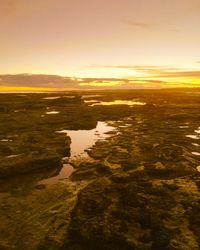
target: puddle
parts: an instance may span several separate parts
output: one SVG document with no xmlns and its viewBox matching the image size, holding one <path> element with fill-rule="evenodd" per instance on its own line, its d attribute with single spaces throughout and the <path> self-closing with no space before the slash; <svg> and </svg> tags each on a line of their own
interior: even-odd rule
<svg viewBox="0 0 200 250">
<path fill-rule="evenodd" d="M 194 155 L 200 156 L 200 153 L 198 152 L 190 152 Z"/>
<path fill-rule="evenodd" d="M 193 139 L 194 139 L 198 140 L 199 138 L 199 136 L 197 135 L 186 135 L 186 137 Z"/>
<path fill-rule="evenodd" d="M 83 96 L 80 98 L 84 99 L 91 98 L 100 97 L 104 95 L 100 95 L 96 94 L 97 95 L 81 95 Z"/>
<path fill-rule="evenodd" d="M 47 100 L 51 100 L 60 99 L 62 97 L 58 96 L 53 96 L 49 97 L 44 97 L 43 99 Z"/>
<path fill-rule="evenodd" d="M 198 130 L 195 130 L 196 133 L 200 134 L 200 129 L 198 127 Z"/>
<path fill-rule="evenodd" d="M 100 102 L 96 100 L 93 100 L 97 102 L 97 103 L 90 104 L 92 105 L 90 106 L 102 105 L 106 106 L 115 105 L 126 105 L 130 106 L 139 105 L 147 105 L 145 104 L 147 103 L 133 100 L 123 100 L 107 101 L 109 102 L 104 101 L 100 101 Z"/>
<path fill-rule="evenodd" d="M 46 114 L 57 114 L 61 112 L 58 111 L 50 111 L 46 112 Z"/>
<path fill-rule="evenodd" d="M 131 124 L 126 124 L 124 125 L 120 125 L 119 128 L 124 128 L 131 127 L 133 125 Z"/>
<path fill-rule="evenodd" d="M 80 158 L 89 157 L 86 151 L 88 149 L 94 145 L 97 140 L 101 140 L 106 138 L 110 136 L 110 135 L 106 133 L 116 130 L 113 126 L 109 126 L 107 123 L 103 122 L 98 122 L 96 128 L 95 128 L 91 130 L 66 130 L 56 131 L 56 133 L 63 133 L 70 137 L 71 138 L 70 151 L 71 155 L 68 159 L 68 162 Z M 59 181 L 60 180 L 67 178 L 71 175 L 73 171 L 73 167 L 69 164 L 63 164 L 63 167 L 58 175 L 41 181 L 37 184 L 53 184 Z M 62 160 L 66 161 L 66 157 Z"/>
<path fill-rule="evenodd" d="M 47 179 L 42 180 L 38 183 L 39 185 L 42 184 L 54 184 L 58 182 L 60 180 L 68 178 L 72 173 L 73 172 L 73 168 L 72 165 L 68 164 L 63 164 L 63 166 L 61 170 L 58 175 L 57 175 L 53 177 L 51 177 Z"/>
<path fill-rule="evenodd" d="M 85 103 L 97 103 L 98 102 L 99 104 L 99 101 L 95 100 L 84 100 Z"/>
<path fill-rule="evenodd" d="M 74 99 L 76 96 L 52 96 L 48 97 L 45 97 L 42 99 L 47 100 L 54 100 L 62 98 Z"/>
<path fill-rule="evenodd" d="M 198 170 L 200 173 L 200 166 L 198 166 L 197 168 L 197 172 Z"/>
<path fill-rule="evenodd" d="M 189 128 L 189 126 L 179 126 L 179 128 Z"/>
<path fill-rule="evenodd" d="M 1 139 L 0 141 L 3 142 L 13 141 L 10 139 Z"/>
<path fill-rule="evenodd" d="M 98 122 L 96 128 L 91 130 L 66 130 L 56 131 L 56 133 L 64 133 L 70 137 L 72 142 L 71 142 L 70 146 L 71 152 L 71 157 L 69 158 L 82 157 L 87 157 L 87 153 L 84 151 L 94 145 L 97 140 L 101 139 L 105 139 L 105 138 L 110 136 L 109 134 L 105 134 L 107 133 L 114 130 L 115 128 L 112 126 L 107 125 L 107 123 L 103 122 Z"/>
<path fill-rule="evenodd" d="M 62 96 L 65 98 L 73 99 L 77 97 L 75 96 Z"/>
<path fill-rule="evenodd" d="M 196 143 L 192 143 L 192 145 L 197 147 L 200 146 L 200 145 Z"/>
<path fill-rule="evenodd" d="M 23 154 L 18 154 L 16 155 L 11 155 L 5 157 L 7 158 L 14 158 L 22 155 Z"/>
</svg>

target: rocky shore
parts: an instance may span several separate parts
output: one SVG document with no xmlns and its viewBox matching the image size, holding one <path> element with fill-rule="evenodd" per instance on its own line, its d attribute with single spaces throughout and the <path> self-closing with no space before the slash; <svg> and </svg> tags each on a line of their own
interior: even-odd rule
<svg viewBox="0 0 200 250">
<path fill-rule="evenodd" d="M 200 152 L 199 120 L 200 101 L 197 95 L 191 95 L 184 92 L 123 91 L 107 92 L 98 92 L 97 100 L 106 101 L 120 99 L 137 99 L 147 104 L 142 106 L 132 106 L 120 105 L 104 107 L 100 106 L 91 106 L 83 101 L 81 97 L 84 93 L 66 93 L 56 99 L 44 99 L 52 96 L 52 94 L 28 94 L 23 97 L 15 95 L 1 95 L 0 124 L 0 250 L 66 250 L 91 250 L 96 249 L 111 250 L 181 250 L 200 249 L 200 174 L 197 169 L 200 164 L 200 156 L 194 153 Z M 70 149 L 71 139 L 64 134 L 54 133 L 63 129 L 94 129 L 98 121 L 106 121 L 115 128 L 106 139 L 97 141 L 87 152 L 90 158 L 73 160 L 72 164 L 74 169 L 73 174 L 69 178 L 61 180 L 53 184 L 38 185 L 40 180 L 57 175 L 62 167 L 62 157 L 70 157 Z M 47 110 L 60 112 L 55 114 L 46 114 Z"/>
</svg>

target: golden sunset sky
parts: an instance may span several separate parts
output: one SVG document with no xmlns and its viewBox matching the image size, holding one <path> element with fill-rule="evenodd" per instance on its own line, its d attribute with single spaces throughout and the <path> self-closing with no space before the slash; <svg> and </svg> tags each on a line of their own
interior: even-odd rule
<svg viewBox="0 0 200 250">
<path fill-rule="evenodd" d="M 57 89 L 73 88 L 73 84 L 82 88 L 98 87 L 147 88 L 174 87 L 200 87 L 200 0 L 195 0 L 0 0 L 0 90 L 35 89 Z M 50 75 L 66 76 L 61 78 L 52 79 Z M 36 79 L 32 80 L 34 74 L 42 76 Z M 48 75 L 48 81 L 44 81 L 44 74 Z M 14 75 L 9 77 L 4 75 Z"/>
</svg>

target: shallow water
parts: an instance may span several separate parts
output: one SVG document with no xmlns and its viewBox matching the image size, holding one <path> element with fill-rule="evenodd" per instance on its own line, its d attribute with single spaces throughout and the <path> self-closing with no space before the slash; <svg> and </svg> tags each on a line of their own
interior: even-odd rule
<svg viewBox="0 0 200 250">
<path fill-rule="evenodd" d="M 61 96 L 52 96 L 50 97 L 45 97 L 42 99 L 47 100 L 53 100 L 61 98 Z"/>
<path fill-rule="evenodd" d="M 46 112 L 46 114 L 57 114 L 61 112 L 58 111 L 50 111 Z"/>
<path fill-rule="evenodd" d="M 82 157 L 88 157 L 86 150 L 93 146 L 97 140 L 101 140 L 106 138 L 110 136 L 111 135 L 107 134 L 105 134 L 114 130 L 114 126 L 109 126 L 107 123 L 103 122 L 98 122 L 96 128 L 89 130 L 66 130 L 56 131 L 56 133 L 63 133 L 70 137 L 71 139 L 70 151 L 71 155 L 68 159 L 68 161 L 74 160 L 77 158 Z M 67 178 L 71 175 L 73 171 L 73 167 L 69 164 L 63 164 L 63 166 L 61 170 L 58 175 L 41 181 L 37 184 L 52 184 L 56 183 L 60 180 Z"/>
<path fill-rule="evenodd" d="M 10 139 L 1 139 L 0 141 L 3 142 L 8 142 L 13 140 Z"/>
<path fill-rule="evenodd" d="M 107 106 L 112 105 L 126 105 L 130 106 L 139 105 L 147 105 L 145 104 L 147 103 L 133 100 L 118 100 L 106 102 L 107 101 L 100 101 L 100 102 L 96 100 L 97 103 L 90 104 L 92 105 L 90 106 L 103 105 Z"/>
<path fill-rule="evenodd" d="M 56 131 L 56 133 L 64 133 L 70 137 L 72 142 L 71 143 L 70 147 L 71 151 L 71 158 L 83 156 L 87 156 L 87 153 L 84 151 L 87 149 L 91 147 L 97 140 L 102 139 L 103 139 L 109 136 L 107 133 L 115 129 L 113 128 L 115 127 L 107 125 L 107 123 L 103 122 L 98 122 L 96 128 L 95 128 L 91 130 L 66 130 Z"/>
<path fill-rule="evenodd" d="M 186 137 L 193 139 L 197 139 L 195 140 L 200 139 L 200 137 L 197 135 L 186 135 Z"/>
<path fill-rule="evenodd" d="M 17 155 L 11 155 L 5 157 L 7 158 L 13 158 L 23 155 L 21 154 L 15 154 Z"/>
<path fill-rule="evenodd" d="M 42 99 L 47 100 L 54 100 L 62 98 L 68 98 L 72 99 L 76 97 L 77 96 L 51 96 L 49 97 L 45 97 Z"/>
<path fill-rule="evenodd" d="M 193 155 L 200 156 L 200 153 L 198 152 L 192 152 Z"/>
<path fill-rule="evenodd" d="M 95 94 L 97 95 L 93 94 L 95 95 L 82 95 L 82 97 L 80 98 L 85 99 L 90 98 L 101 97 L 102 95 Z"/>
<path fill-rule="evenodd" d="M 45 179 L 41 180 L 38 184 L 54 184 L 58 182 L 60 180 L 68 178 L 72 173 L 73 171 L 73 166 L 69 164 L 63 164 L 63 166 L 61 170 L 58 175 Z"/>
</svg>

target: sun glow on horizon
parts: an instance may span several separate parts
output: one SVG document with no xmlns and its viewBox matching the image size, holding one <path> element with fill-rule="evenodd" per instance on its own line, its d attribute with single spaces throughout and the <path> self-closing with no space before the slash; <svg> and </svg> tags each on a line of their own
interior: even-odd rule
<svg viewBox="0 0 200 250">
<path fill-rule="evenodd" d="M 16 86 L 0 86 L 0 92 L 3 91 L 1 92 L 12 91 L 14 92 L 17 91 L 15 92 L 20 91 L 35 92 L 40 92 L 53 91 L 57 91 L 57 89 L 55 88 L 46 88 L 36 87 Z"/>
</svg>

